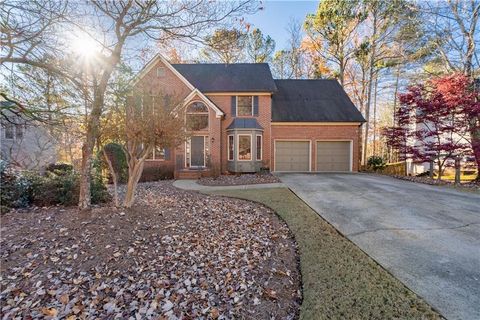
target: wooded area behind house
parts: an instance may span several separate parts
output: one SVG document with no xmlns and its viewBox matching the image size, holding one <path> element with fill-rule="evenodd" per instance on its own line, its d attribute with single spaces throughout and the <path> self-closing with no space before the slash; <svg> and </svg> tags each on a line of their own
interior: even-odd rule
<svg viewBox="0 0 480 320">
<path fill-rule="evenodd" d="M 146 155 L 157 147 L 167 147 L 179 138 L 172 134 L 179 126 L 168 126 L 166 114 L 156 117 L 157 124 L 166 129 L 144 134 L 151 124 L 127 126 L 125 103 L 130 93 L 130 81 L 137 70 L 159 52 L 173 63 L 269 63 L 275 79 L 305 79 L 336 78 L 367 120 L 362 127 L 361 161 L 364 166 L 371 155 L 379 156 L 392 163 L 410 156 L 419 161 L 435 160 L 440 166 L 455 158 L 469 159 L 480 168 L 480 106 L 475 81 L 480 75 L 478 18 L 480 13 L 480 0 L 417 1 L 399 0 L 321 0 L 317 9 L 302 20 L 292 19 L 285 30 L 287 46 L 279 49 L 274 39 L 249 22 L 249 15 L 269 8 L 255 1 L 245 0 L 213 3 L 201 0 L 168 2 L 96 1 L 85 3 L 46 0 L 26 2 L 12 0 L 3 2 L 0 8 L 2 22 L 0 67 L 2 96 L 12 104 L 1 110 L 2 122 L 17 125 L 16 120 L 42 124 L 57 141 L 61 161 L 75 164 L 80 170 L 79 195 L 79 208 L 90 208 L 91 174 L 97 154 L 101 154 L 109 162 L 104 146 L 112 142 L 121 145 L 126 154 L 132 181 L 128 183 L 134 192 Z M 408 118 L 421 103 L 425 113 L 434 112 L 439 116 Z M 434 125 L 428 130 L 417 125 L 421 122 L 425 126 Z M 172 102 L 162 101 L 169 110 Z M 114 125 L 121 133 L 108 130 Z"/>
</svg>

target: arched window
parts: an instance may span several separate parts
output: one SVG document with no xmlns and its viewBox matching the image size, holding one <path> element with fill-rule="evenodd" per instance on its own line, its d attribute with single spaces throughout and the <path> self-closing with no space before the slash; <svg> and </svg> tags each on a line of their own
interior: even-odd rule
<svg viewBox="0 0 480 320">
<path fill-rule="evenodd" d="M 188 106 L 186 112 L 186 125 L 189 130 L 196 131 L 204 130 L 208 129 L 208 108 L 204 103 L 200 102 L 194 102 Z"/>
</svg>

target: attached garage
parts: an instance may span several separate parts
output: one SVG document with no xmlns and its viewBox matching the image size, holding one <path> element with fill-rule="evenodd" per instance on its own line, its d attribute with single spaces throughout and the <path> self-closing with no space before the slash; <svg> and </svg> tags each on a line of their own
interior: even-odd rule
<svg viewBox="0 0 480 320">
<path fill-rule="evenodd" d="M 275 171 L 282 172 L 301 172 L 310 171 L 310 141 L 278 141 L 276 140 L 274 145 L 275 151 Z"/>
<path fill-rule="evenodd" d="M 321 172 L 347 172 L 351 171 L 352 163 L 352 150 L 350 141 L 316 141 L 316 171 Z"/>
</svg>

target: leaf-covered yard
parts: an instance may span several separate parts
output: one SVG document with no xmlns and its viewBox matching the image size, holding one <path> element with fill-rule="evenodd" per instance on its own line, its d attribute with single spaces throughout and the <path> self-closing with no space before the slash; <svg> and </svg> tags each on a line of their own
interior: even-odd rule
<svg viewBox="0 0 480 320">
<path fill-rule="evenodd" d="M 301 298 L 296 245 L 287 227 L 270 209 L 247 201 L 204 195 L 175 189 L 169 181 L 140 185 L 137 206 L 130 210 L 122 211 L 110 207 L 96 208 L 89 212 L 79 212 L 74 208 L 47 208 L 6 213 L 2 218 L 0 298 L 2 318 L 34 318 L 55 317 L 71 319 L 80 318 L 102 318 L 139 319 L 165 317 L 170 318 L 262 318 L 289 319 L 297 317 Z"/>
</svg>

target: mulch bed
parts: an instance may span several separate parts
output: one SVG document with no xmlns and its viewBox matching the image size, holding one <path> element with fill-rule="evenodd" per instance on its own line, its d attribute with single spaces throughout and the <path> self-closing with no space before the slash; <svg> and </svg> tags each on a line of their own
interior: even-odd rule
<svg viewBox="0 0 480 320">
<path fill-rule="evenodd" d="M 204 177 L 199 179 L 197 183 L 208 186 L 223 186 L 238 185 L 259 184 L 276 183 L 281 182 L 279 178 L 271 174 L 267 173 L 263 173 L 259 174 L 255 174 L 225 175 L 221 175 L 217 177 Z"/>
<path fill-rule="evenodd" d="M 88 212 L 80 212 L 74 208 L 41 208 L 24 211 L 12 211 L 2 216 L 0 299 L 2 319 L 60 318 L 69 319 L 99 318 L 140 319 L 202 319 L 259 318 L 291 319 L 297 317 L 301 298 L 297 246 L 288 228 L 269 208 L 247 201 L 206 195 L 175 189 L 170 182 L 141 183 L 136 207 L 125 211 L 108 207 L 96 208 Z"/>
<path fill-rule="evenodd" d="M 437 179 L 432 179 L 428 177 L 408 176 L 392 175 L 392 177 L 403 180 L 431 185 L 451 186 L 457 188 L 462 189 L 479 190 L 480 192 L 480 183 L 478 182 L 463 182 L 459 185 L 457 185 L 454 183 L 455 182 L 442 180 L 438 181 Z"/>
</svg>

